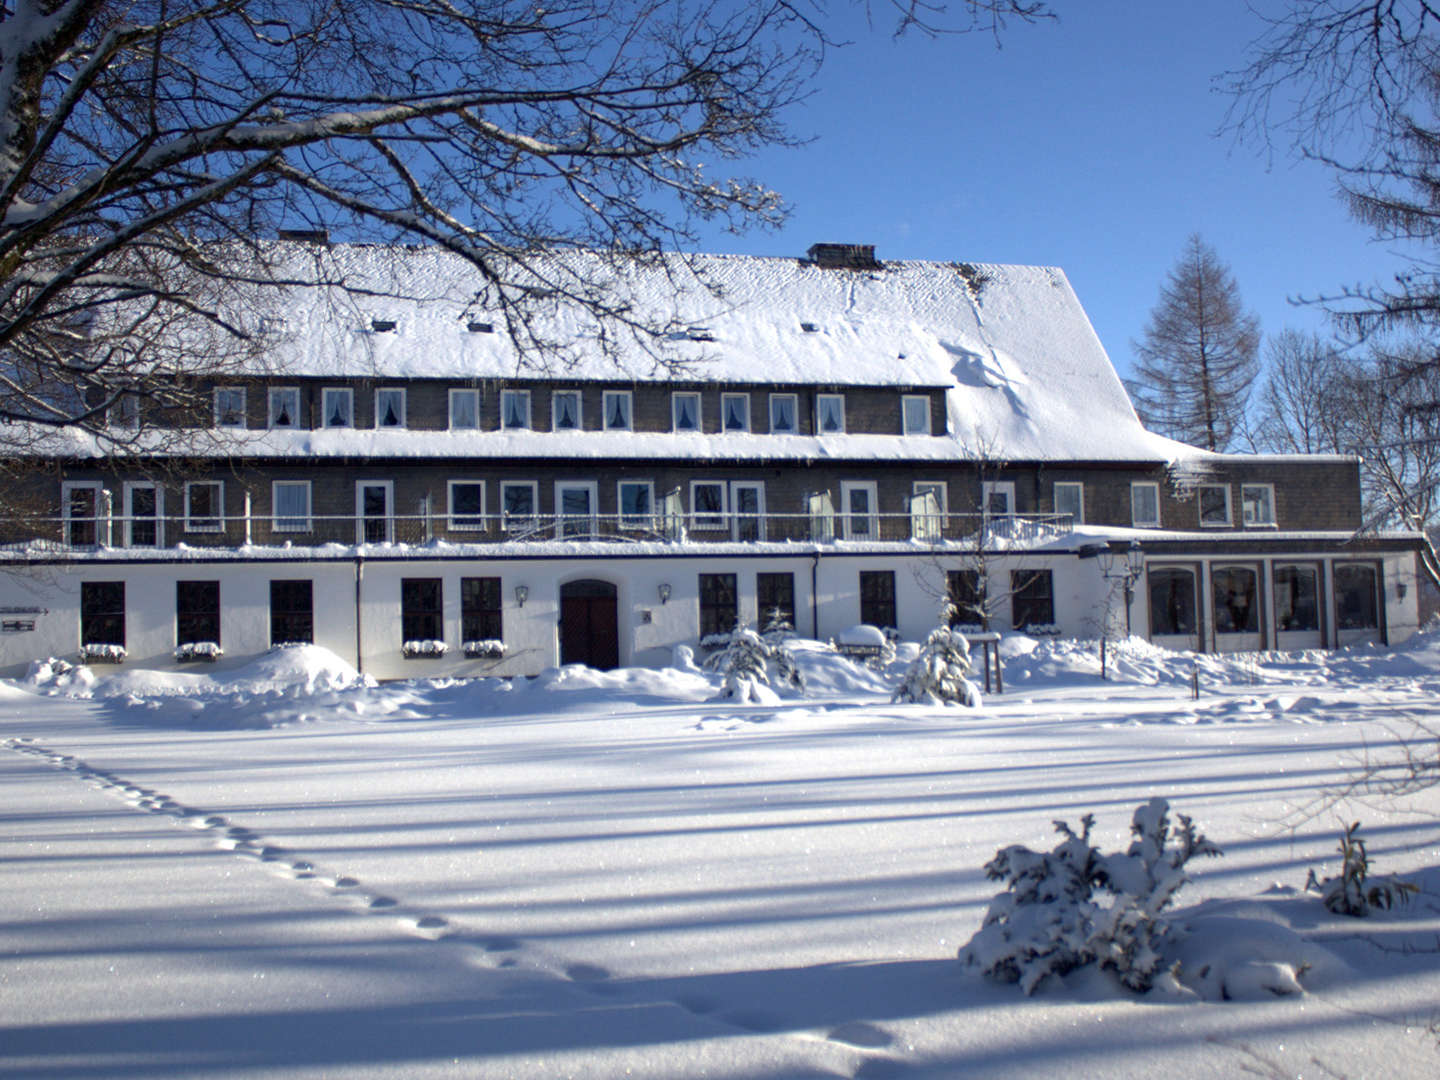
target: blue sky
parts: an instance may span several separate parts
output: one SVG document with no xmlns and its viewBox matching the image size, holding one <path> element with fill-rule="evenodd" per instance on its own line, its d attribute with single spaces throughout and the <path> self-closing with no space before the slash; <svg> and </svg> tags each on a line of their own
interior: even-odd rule
<svg viewBox="0 0 1440 1080">
<path fill-rule="evenodd" d="M 1218 136 L 1229 102 L 1213 78 L 1241 64 L 1259 25 L 1242 0 L 1175 3 L 1138 0 L 1055 0 L 1059 23 L 1009 28 L 999 50 L 987 35 L 893 41 L 885 24 L 865 30 L 863 8 L 844 12 L 853 44 L 832 53 L 809 101 L 791 114 L 793 130 L 814 141 L 730 167 L 765 180 L 789 199 L 794 213 L 780 232 L 708 233 L 700 246 L 707 251 L 799 255 L 815 241 L 874 243 L 880 257 L 1058 265 L 1065 269 L 1108 352 L 1124 374 L 1164 278 L 1191 232 L 1199 232 L 1233 268 L 1245 302 L 1269 335 L 1287 327 L 1324 329 L 1320 311 L 1292 306 L 1288 298 L 1332 292 L 1343 285 L 1387 280 L 1404 263 L 1346 216 L 1327 169 Z"/>
</svg>

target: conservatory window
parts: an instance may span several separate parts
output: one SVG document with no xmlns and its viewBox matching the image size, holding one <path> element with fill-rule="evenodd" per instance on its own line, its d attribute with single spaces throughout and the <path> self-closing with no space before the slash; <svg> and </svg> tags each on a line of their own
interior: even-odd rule
<svg viewBox="0 0 1440 1080">
<path fill-rule="evenodd" d="M 606 430 L 631 430 L 633 397 L 631 391 L 604 391 L 603 399 L 604 426 Z"/>
<path fill-rule="evenodd" d="M 455 388 L 448 391 L 449 425 L 450 430 L 471 430 L 478 429 L 480 425 L 479 400 L 479 390 L 467 388 Z"/>
<path fill-rule="evenodd" d="M 1159 485 L 1152 482 L 1133 482 L 1131 486 L 1131 499 L 1132 527 L 1160 527 L 1160 516 Z"/>
<path fill-rule="evenodd" d="M 819 394 L 817 400 L 818 431 L 822 434 L 845 433 L 845 400 L 843 394 Z"/>
<path fill-rule="evenodd" d="M 382 388 L 375 391 L 375 428 L 380 429 L 402 429 L 406 427 L 406 409 L 405 390 L 401 388 Z"/>
<path fill-rule="evenodd" d="M 930 398 L 926 395 L 902 395 L 902 409 L 903 431 L 905 435 L 931 435 L 931 407 Z"/>
<path fill-rule="evenodd" d="M 269 411 L 268 418 L 269 428 L 292 428 L 300 426 L 300 390 L 294 387 L 270 388 L 268 398 Z"/>
<path fill-rule="evenodd" d="M 450 480 L 448 484 L 448 516 L 450 528 L 460 530 L 479 530 L 486 528 L 485 513 L 485 486 L 483 481 L 471 480 Z"/>
<path fill-rule="evenodd" d="M 771 394 L 769 399 L 770 413 L 770 431 L 774 434 L 795 434 L 798 430 L 798 397 L 794 394 Z"/>
<path fill-rule="evenodd" d="M 1375 566 L 1366 564 L 1337 564 L 1334 568 L 1334 587 L 1336 610 L 1336 625 L 1339 630 L 1369 630 L 1378 628 L 1377 575 Z"/>
<path fill-rule="evenodd" d="M 219 427 L 244 428 L 246 424 L 246 391 L 244 387 L 217 387 L 214 391 L 214 406 L 215 424 Z"/>
<path fill-rule="evenodd" d="M 353 391 L 349 388 L 323 388 L 322 393 L 322 408 L 323 426 L 327 428 L 348 428 L 353 426 Z"/>
<path fill-rule="evenodd" d="M 693 392 L 677 392 L 672 395 L 672 416 L 673 430 L 677 432 L 701 431 L 701 394 Z"/>
<path fill-rule="evenodd" d="M 311 485 L 309 481 L 273 481 L 272 485 L 273 527 L 276 532 L 305 532 L 311 529 L 310 508 Z"/>
<path fill-rule="evenodd" d="M 556 390 L 552 396 L 552 426 L 554 431 L 575 430 L 582 430 L 582 396 L 580 390 Z"/>
<path fill-rule="evenodd" d="M 1202 527 L 1224 527 L 1231 525 L 1230 489 L 1229 485 L 1199 485 L 1198 490 L 1199 522 Z"/>
<path fill-rule="evenodd" d="M 1273 485 L 1265 484 L 1247 484 L 1241 486 L 1242 516 L 1243 524 L 1247 526 L 1272 526 L 1276 524 L 1274 505 L 1274 492 Z"/>
<path fill-rule="evenodd" d="M 749 420 L 749 410 L 750 398 L 748 394 L 734 393 L 722 394 L 721 404 L 722 430 L 726 432 L 748 432 L 750 427 Z"/>
<path fill-rule="evenodd" d="M 502 427 L 506 429 L 519 430 L 529 429 L 531 425 L 531 411 L 530 392 L 526 390 L 503 390 L 501 403 Z"/>
</svg>

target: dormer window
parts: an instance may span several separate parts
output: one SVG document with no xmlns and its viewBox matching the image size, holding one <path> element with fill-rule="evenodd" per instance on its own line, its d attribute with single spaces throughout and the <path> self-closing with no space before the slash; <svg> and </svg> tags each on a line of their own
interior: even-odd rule
<svg viewBox="0 0 1440 1080">
<path fill-rule="evenodd" d="M 815 333 L 819 332 L 819 325 L 813 322 L 801 322 L 800 326 L 803 332 L 808 333 Z"/>
<path fill-rule="evenodd" d="M 843 394 L 819 394 L 817 398 L 818 431 L 822 434 L 845 433 L 845 400 Z"/>
<path fill-rule="evenodd" d="M 552 426 L 554 431 L 582 430 L 582 395 L 580 390 L 557 390 L 552 393 Z"/>
<path fill-rule="evenodd" d="M 376 318 L 371 320 L 370 324 L 372 332 L 379 333 L 385 333 L 394 332 L 397 327 L 397 322 L 393 320 L 380 319 Z"/>
<path fill-rule="evenodd" d="M 322 392 L 322 425 L 327 428 L 348 428 L 353 426 L 353 391 L 349 388 L 325 388 Z"/>
<path fill-rule="evenodd" d="M 494 326 L 492 322 L 476 321 L 467 321 L 467 331 L 471 333 L 479 333 L 490 334 L 494 332 Z"/>
<path fill-rule="evenodd" d="M 293 428 L 299 426 L 300 398 L 299 388 L 270 388 L 269 393 L 269 428 Z"/>
<path fill-rule="evenodd" d="M 631 391 L 605 391 L 603 395 L 604 423 L 605 430 L 632 430 L 632 412 L 633 400 Z"/>
<path fill-rule="evenodd" d="M 405 390 L 401 388 L 380 388 L 375 392 L 375 428 L 380 429 L 402 429 L 406 427 L 406 413 Z"/>
<path fill-rule="evenodd" d="M 722 414 L 722 430 L 728 433 L 748 432 L 750 428 L 749 417 L 749 409 L 750 399 L 748 394 L 740 393 L 722 394 L 721 410 Z"/>
<path fill-rule="evenodd" d="M 930 400 L 927 395 L 902 395 L 902 406 L 903 433 L 907 435 L 931 435 L 931 417 Z"/>
</svg>

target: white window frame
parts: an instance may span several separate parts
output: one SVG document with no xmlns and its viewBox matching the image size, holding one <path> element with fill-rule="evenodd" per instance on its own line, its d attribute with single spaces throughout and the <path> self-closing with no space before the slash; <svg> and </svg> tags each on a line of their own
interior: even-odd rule
<svg viewBox="0 0 1440 1080">
<path fill-rule="evenodd" d="M 653 481 L 626 479 L 617 482 L 616 493 L 617 521 L 620 529 L 633 529 L 654 530 L 656 520 L 655 497 Z M 628 514 L 625 509 L 624 491 L 627 487 L 642 488 L 646 490 L 649 510 L 635 514 Z"/>
<path fill-rule="evenodd" d="M 845 395 L 841 393 L 822 393 L 816 395 L 816 406 L 815 429 L 817 435 L 824 435 L 843 434 L 847 430 L 846 421 Z M 839 424 L 838 428 L 827 430 L 824 424 L 827 406 L 838 408 L 838 416 Z"/>
<path fill-rule="evenodd" d="M 447 397 L 447 425 L 450 430 L 479 430 L 481 426 L 480 392 L 476 388 L 450 388 Z M 471 403 L 474 422 L 469 424 L 457 423 L 457 402 L 467 401 Z"/>
<path fill-rule="evenodd" d="M 721 393 L 720 425 L 722 433 L 747 433 L 751 430 L 750 409 L 750 393 Z M 737 427 L 731 427 L 728 422 L 731 403 L 739 403 L 742 425 Z"/>
<path fill-rule="evenodd" d="M 747 540 L 762 541 L 766 539 L 766 502 L 764 481 L 756 480 L 737 480 L 730 483 L 727 506 L 732 538 L 741 541 L 741 523 L 743 519 L 753 518 L 755 522 L 755 536 L 742 538 Z M 757 508 L 754 513 L 740 513 L 739 508 L 739 492 L 752 489 L 758 492 Z"/>
<path fill-rule="evenodd" d="M 580 389 L 572 388 L 565 388 L 552 391 L 551 398 L 552 405 L 551 416 L 551 431 L 584 431 L 583 410 L 583 393 Z M 567 427 L 561 427 L 559 421 L 559 403 L 561 399 L 572 397 L 575 402 L 575 422 L 573 426 Z"/>
<path fill-rule="evenodd" d="M 1061 489 L 1075 489 L 1076 499 L 1077 510 L 1072 519 L 1072 524 L 1083 524 L 1085 520 L 1084 507 L 1084 482 L 1072 481 L 1056 481 L 1053 486 L 1052 499 L 1052 504 L 1057 515 L 1065 512 L 1060 509 L 1060 495 Z"/>
<path fill-rule="evenodd" d="M 220 428 L 243 429 L 248 426 L 247 415 L 247 388 L 243 386 L 218 386 L 213 389 L 212 401 L 215 426 Z M 221 403 L 222 395 L 228 394 L 238 395 L 238 405 L 239 421 L 235 423 L 224 423 Z"/>
<path fill-rule="evenodd" d="M 449 529 L 460 531 L 479 531 L 487 528 L 486 511 L 486 483 L 479 479 L 452 479 L 447 481 L 447 521 Z M 456 487 L 478 487 L 480 494 L 479 507 L 478 511 L 456 511 Z"/>
<path fill-rule="evenodd" d="M 597 481 L 572 480 L 559 480 L 554 482 L 554 506 L 557 537 L 562 538 L 572 534 L 567 531 L 567 522 L 578 520 L 580 516 L 564 513 L 564 494 L 568 491 L 583 490 L 587 495 L 589 508 L 588 513 L 588 525 L 584 534 L 593 536 L 596 530 L 598 510 L 598 485 Z"/>
<path fill-rule="evenodd" d="M 288 386 L 286 387 L 269 387 L 267 393 L 267 428 L 272 429 L 293 429 L 300 428 L 301 391 L 299 387 Z M 291 424 L 277 424 L 277 413 L 283 410 L 283 399 L 288 396 L 293 406 L 291 410 Z"/>
<path fill-rule="evenodd" d="M 184 486 L 184 529 L 188 532 L 224 532 L 225 525 L 224 480 L 207 480 L 205 481 L 187 481 Z M 208 515 L 192 514 L 192 489 L 203 487 L 214 487 L 216 512 Z M 209 524 L 204 524 L 200 522 L 214 522 Z"/>
<path fill-rule="evenodd" d="M 153 547 L 157 548 L 165 546 L 164 539 L 164 491 L 163 486 L 152 481 L 126 481 L 123 490 L 123 507 L 125 547 Z M 139 545 L 134 541 L 133 531 L 135 521 L 133 501 L 135 491 L 150 489 L 155 493 L 155 513 L 154 517 L 156 537 L 154 544 Z"/>
<path fill-rule="evenodd" d="M 529 390 L 517 389 L 502 389 L 501 396 L 500 426 L 502 430 L 528 430 L 532 429 L 531 410 L 531 394 Z M 523 423 L 509 423 L 511 411 L 510 402 L 521 402 L 520 412 L 523 417 Z"/>
<path fill-rule="evenodd" d="M 916 480 L 912 482 L 911 501 L 911 534 L 913 539 L 930 540 L 937 540 L 942 537 L 948 514 L 948 483 L 943 480 Z M 934 494 L 937 508 L 936 514 L 932 515 L 915 510 L 915 500 L 926 494 Z"/>
<path fill-rule="evenodd" d="M 690 517 L 692 529 L 698 531 L 724 531 L 726 528 L 728 504 L 728 483 L 722 480 L 697 479 L 690 482 Z M 702 512 L 697 509 L 696 491 L 703 487 L 713 487 L 719 489 L 720 497 L 718 510 L 709 510 Z"/>
<path fill-rule="evenodd" d="M 109 516 L 106 512 L 103 482 L 98 480 L 87 480 L 83 481 L 61 481 L 61 499 L 63 534 L 68 546 L 70 535 L 71 521 L 89 521 L 93 524 L 95 537 L 95 546 L 109 546 Z M 78 490 L 91 491 L 92 515 L 77 518 L 72 512 L 71 499 L 72 493 Z"/>
<path fill-rule="evenodd" d="M 345 429 L 354 427 L 354 394 L 352 388 L 344 387 L 327 387 L 322 389 L 321 429 Z M 337 398 L 345 400 L 346 423 L 337 425 L 330 424 L 331 407 L 332 401 Z"/>
<path fill-rule="evenodd" d="M 769 410 L 770 432 L 774 434 L 799 434 L 798 395 L 793 393 L 772 393 L 769 397 Z M 781 401 L 789 402 L 791 417 L 791 424 L 788 428 L 776 426 L 776 405 Z"/>
<path fill-rule="evenodd" d="M 692 391 L 677 391 L 672 393 L 672 431 L 677 432 L 699 432 L 703 431 L 702 395 L 698 392 Z M 679 423 L 679 407 L 681 399 L 693 399 L 695 422 L 694 427 L 682 427 Z"/>
<path fill-rule="evenodd" d="M 878 540 L 878 487 L 876 481 L 855 481 L 841 480 L 841 515 L 843 522 L 843 534 L 846 539 Z M 855 514 L 851 507 L 851 495 L 854 491 L 867 493 L 869 510 L 863 514 Z M 864 528 L 857 528 L 856 521 L 864 519 Z"/>
<path fill-rule="evenodd" d="M 539 514 L 538 481 L 525 481 L 507 480 L 500 482 L 500 495 L 499 512 L 501 516 L 501 527 L 503 531 L 527 531 L 534 528 Z M 524 488 L 530 491 L 532 511 L 526 515 L 511 515 L 507 509 L 506 491 L 511 488 Z"/>
<path fill-rule="evenodd" d="M 271 496 L 271 523 L 272 531 L 278 533 L 309 533 L 313 527 L 313 512 L 311 480 L 273 480 Z M 304 492 L 304 509 L 303 516 L 299 514 L 289 514 L 282 516 L 279 509 L 279 497 L 281 488 L 299 490 Z"/>
<path fill-rule="evenodd" d="M 1246 527 L 1259 528 L 1272 528 L 1277 526 L 1274 485 L 1266 483 L 1250 483 L 1241 485 L 1242 524 Z M 1252 520 L 1248 513 L 1248 502 L 1247 493 L 1254 491 L 1264 491 L 1265 504 L 1269 513 L 1266 519 Z"/>
<path fill-rule="evenodd" d="M 632 431 L 634 424 L 634 407 L 633 392 L 628 390 L 605 390 L 602 394 L 602 429 L 608 431 Z M 612 401 L 623 402 L 624 423 L 620 425 L 612 424 L 611 420 L 612 410 Z"/>
<path fill-rule="evenodd" d="M 1016 514 L 1016 486 L 1014 481 L 982 481 L 981 506 L 982 515 L 987 518 L 997 517 L 1010 518 Z M 1006 504 L 1006 509 L 1002 511 L 991 510 L 992 499 L 997 496 L 1004 497 Z"/>
<path fill-rule="evenodd" d="M 1231 484 L 1199 484 L 1196 488 L 1196 505 L 1199 524 L 1201 528 L 1228 528 L 1233 526 L 1233 516 Z M 1224 492 L 1224 520 L 1218 519 L 1206 520 L 1204 504 L 1204 495 L 1206 491 L 1218 491 Z"/>
<path fill-rule="evenodd" d="M 394 485 L 393 480 L 364 479 L 355 481 L 355 501 L 354 506 L 356 526 L 356 543 L 392 543 L 394 538 L 395 508 Z M 366 517 L 364 507 L 364 490 L 368 487 L 382 487 L 385 491 L 384 534 L 383 539 L 378 541 L 366 540 L 365 535 Z"/>
<path fill-rule="evenodd" d="M 374 412 L 373 425 L 375 430 L 404 430 L 407 426 L 406 408 L 407 409 L 406 391 L 404 387 L 380 387 L 375 390 L 374 399 Z M 398 394 L 399 410 L 399 423 L 395 425 L 382 424 L 381 396 L 385 394 Z"/>
<path fill-rule="evenodd" d="M 927 436 L 932 434 L 931 400 L 929 395 L 908 395 L 901 396 L 902 418 L 902 433 L 906 435 L 922 435 Z M 911 424 L 911 411 L 912 407 L 918 408 L 923 418 L 923 424 Z"/>
<path fill-rule="evenodd" d="M 1137 528 L 1161 528 L 1161 509 L 1159 484 L 1154 482 L 1133 481 L 1131 485 L 1131 526 Z M 1142 492 L 1148 492 L 1153 502 L 1154 510 L 1153 518 L 1144 518 L 1137 513 L 1137 496 Z"/>
</svg>

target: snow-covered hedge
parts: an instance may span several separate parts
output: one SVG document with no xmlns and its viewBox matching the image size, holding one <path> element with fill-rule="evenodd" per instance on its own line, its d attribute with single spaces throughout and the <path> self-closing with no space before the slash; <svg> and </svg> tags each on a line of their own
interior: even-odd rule
<svg viewBox="0 0 1440 1080">
<path fill-rule="evenodd" d="M 468 640 L 462 643 L 462 651 L 467 658 L 493 659 L 503 658 L 506 651 L 506 644 L 500 639 L 481 639 L 479 640 Z"/>
<path fill-rule="evenodd" d="M 1060 976 L 1091 963 L 1112 971 L 1129 988 L 1146 991 L 1165 968 L 1165 951 L 1183 936 L 1160 915 L 1188 879 L 1183 866 L 1196 855 L 1219 856 L 1222 851 L 1197 831 L 1189 817 L 1180 814 L 1172 828 L 1167 800 L 1155 797 L 1135 810 L 1131 828 L 1136 837 L 1126 853 L 1103 854 L 1090 843 L 1093 815 L 1082 817 L 1082 831 L 1077 833 L 1064 821 L 1054 822 L 1063 839 L 1052 851 L 1040 854 L 1018 844 L 1001 849 L 985 869 L 989 879 L 1005 881 L 1007 887 L 992 900 L 980 930 L 958 952 L 964 967 L 1003 981 L 1018 981 L 1029 995 L 1050 975 Z"/>
<path fill-rule="evenodd" d="M 402 645 L 402 654 L 407 659 L 430 658 L 437 658 L 446 655 L 448 647 L 444 641 L 433 639 L 414 639 L 405 641 Z"/>
<path fill-rule="evenodd" d="M 179 662 L 202 661 L 213 662 L 223 655 L 223 651 L 218 643 L 206 641 L 187 643 L 177 646 L 174 651 L 174 659 Z"/>
<path fill-rule="evenodd" d="M 85 644 L 80 648 L 80 657 L 83 663 L 121 663 L 127 658 L 127 652 L 124 646 L 112 644 Z"/>
</svg>

